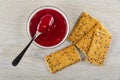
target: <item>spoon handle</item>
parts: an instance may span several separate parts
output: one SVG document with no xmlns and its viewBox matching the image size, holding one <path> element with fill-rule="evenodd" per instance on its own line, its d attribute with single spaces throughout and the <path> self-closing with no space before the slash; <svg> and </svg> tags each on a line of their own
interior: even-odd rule
<svg viewBox="0 0 120 80">
<path fill-rule="evenodd" d="M 17 57 L 13 60 L 12 64 L 13 66 L 17 66 L 18 62 L 19 63 L 26 51 L 29 47 L 33 41 L 34 39 L 33 37 L 32 39 L 28 44 Z"/>
</svg>

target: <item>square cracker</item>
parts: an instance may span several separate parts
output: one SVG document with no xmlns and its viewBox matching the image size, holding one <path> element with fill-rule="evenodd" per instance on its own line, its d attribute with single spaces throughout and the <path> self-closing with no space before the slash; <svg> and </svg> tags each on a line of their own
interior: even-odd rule
<svg viewBox="0 0 120 80">
<path fill-rule="evenodd" d="M 92 29 L 95 24 L 96 26 L 97 21 L 98 23 L 97 19 L 94 18 L 85 12 L 83 12 L 81 16 L 77 22 L 72 30 L 70 35 L 68 36 L 68 40 L 75 44 L 76 43 L 82 39 L 82 37 Z"/>
<path fill-rule="evenodd" d="M 80 59 L 80 55 L 79 55 L 77 50 L 75 46 L 73 45 L 71 45 L 67 47 L 60 50 L 58 50 L 58 51 L 46 56 L 45 59 L 46 64 L 47 64 L 49 69 L 51 73 L 54 73 L 64 68 L 77 62 L 80 61 L 81 57 Z"/>
<path fill-rule="evenodd" d="M 86 61 L 91 63 L 92 64 L 99 65 L 97 66 L 102 66 L 104 63 L 105 57 L 106 59 L 106 54 L 108 50 L 108 49 L 110 46 L 110 44 L 112 36 L 111 35 L 107 33 L 102 31 L 103 30 L 97 29 L 94 34 L 93 37 L 93 38 L 89 51 L 88 50 Z"/>
</svg>

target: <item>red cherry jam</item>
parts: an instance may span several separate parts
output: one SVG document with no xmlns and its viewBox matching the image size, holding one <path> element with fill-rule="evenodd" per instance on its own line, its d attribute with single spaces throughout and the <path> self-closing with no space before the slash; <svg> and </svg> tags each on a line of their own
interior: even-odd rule
<svg viewBox="0 0 120 80">
<path fill-rule="evenodd" d="M 66 35 L 67 31 L 67 23 L 63 15 L 59 12 L 53 9 L 46 9 L 48 8 L 41 10 L 36 13 L 31 19 L 29 25 L 29 31 L 32 38 L 35 34 L 37 29 L 37 27 L 39 23 L 41 18 L 47 14 L 49 14 L 53 16 L 54 20 L 54 23 L 50 26 L 52 27 L 48 27 L 43 33 L 42 31 L 42 34 L 38 36 L 35 40 L 36 43 L 42 46 L 48 47 L 57 45 L 58 44 L 63 40 Z"/>
</svg>

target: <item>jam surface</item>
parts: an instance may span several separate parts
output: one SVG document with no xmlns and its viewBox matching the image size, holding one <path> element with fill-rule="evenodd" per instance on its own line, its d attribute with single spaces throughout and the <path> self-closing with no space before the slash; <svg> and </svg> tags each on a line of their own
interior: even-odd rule
<svg viewBox="0 0 120 80">
<path fill-rule="evenodd" d="M 42 33 L 42 34 L 35 39 L 35 42 L 40 45 L 47 47 L 54 46 L 61 42 L 64 38 L 67 32 L 67 24 L 65 19 L 63 15 L 57 11 L 52 9 L 45 9 L 38 11 L 31 19 L 29 25 L 30 25 L 29 27 L 29 31 L 32 38 L 35 34 L 37 29 L 37 27 L 39 23 L 41 18 L 47 14 L 48 14 L 52 15 L 54 19 L 54 23 L 43 32 Z"/>
</svg>

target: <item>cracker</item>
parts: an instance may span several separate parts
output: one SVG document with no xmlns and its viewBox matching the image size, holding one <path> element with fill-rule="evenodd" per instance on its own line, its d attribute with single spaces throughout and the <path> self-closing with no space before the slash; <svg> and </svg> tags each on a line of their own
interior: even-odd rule
<svg viewBox="0 0 120 80">
<path fill-rule="evenodd" d="M 97 66 L 102 66 L 104 63 L 104 61 L 106 57 L 106 53 L 108 52 L 108 48 L 110 47 L 110 44 L 112 36 L 111 35 L 107 33 L 102 31 L 103 30 L 97 29 L 99 30 L 96 30 L 93 36 L 93 39 L 91 45 L 87 54 L 87 56 L 86 61 L 91 63 L 92 64 L 99 65 Z"/>
<path fill-rule="evenodd" d="M 81 16 L 72 30 L 70 35 L 68 36 L 68 40 L 75 44 L 76 43 L 81 40 L 84 35 L 89 32 L 98 21 L 94 18 L 88 14 L 84 12 L 83 12 Z"/>
<path fill-rule="evenodd" d="M 78 62 L 79 60 L 80 62 L 81 57 L 80 59 L 80 55 L 79 55 L 77 50 L 75 46 L 73 45 L 71 45 L 58 51 L 46 56 L 45 59 L 46 64 L 47 64 L 49 69 L 51 73 L 54 73 L 68 66 Z"/>
</svg>

